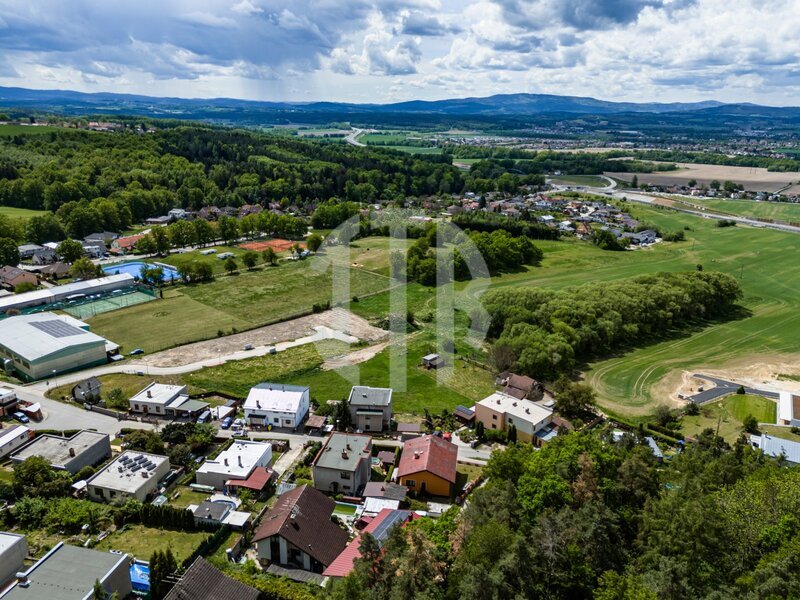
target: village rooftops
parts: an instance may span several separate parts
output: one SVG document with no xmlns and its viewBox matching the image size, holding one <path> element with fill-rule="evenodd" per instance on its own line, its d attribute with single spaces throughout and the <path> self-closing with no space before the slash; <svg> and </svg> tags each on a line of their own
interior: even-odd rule
<svg viewBox="0 0 800 600">
<path fill-rule="evenodd" d="M 405 442 L 397 471 L 398 477 L 402 477 L 425 471 L 434 474 L 451 483 L 455 483 L 457 472 L 457 448 L 454 444 L 439 437 L 431 435 L 427 435 Z"/>
<path fill-rule="evenodd" d="M 372 439 L 369 435 L 351 434 L 334 432 L 330 436 L 318 454 L 314 465 L 318 467 L 346 471 L 354 471 L 361 460 L 371 456 L 371 445 Z"/>
<path fill-rule="evenodd" d="M 271 456 L 271 445 L 267 443 L 241 440 L 237 440 L 230 447 L 213 459 L 206 461 L 195 471 L 199 474 L 211 472 L 225 475 L 230 478 L 241 479 L 247 478 L 267 453 Z"/>
</svg>

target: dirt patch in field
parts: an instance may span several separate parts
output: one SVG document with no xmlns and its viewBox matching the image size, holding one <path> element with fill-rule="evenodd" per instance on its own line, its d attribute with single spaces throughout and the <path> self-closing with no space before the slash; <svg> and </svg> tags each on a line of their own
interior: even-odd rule
<svg viewBox="0 0 800 600">
<path fill-rule="evenodd" d="M 347 334 L 369 343 L 376 343 L 388 337 L 388 331 L 370 325 L 366 320 L 353 314 L 342 308 L 335 308 L 318 314 L 314 314 L 232 335 L 185 345 L 153 354 L 146 358 L 148 366 L 161 367 L 180 366 L 231 354 L 242 350 L 247 344 L 256 347 L 273 345 L 279 342 L 295 340 L 315 333 L 314 326 L 325 326 Z"/>
<path fill-rule="evenodd" d="M 327 359 L 322 366 L 322 370 L 335 370 L 356 365 L 365 362 L 369 360 L 385 349 L 389 345 L 390 341 L 386 341 L 345 354 Z"/>
<path fill-rule="evenodd" d="M 261 252 L 271 247 L 275 252 L 282 252 L 289 251 L 295 243 L 302 248 L 306 246 L 301 242 L 293 242 L 289 240 L 281 239 L 270 239 L 272 240 L 267 240 L 247 242 L 240 245 L 241 248 L 254 251 Z"/>
</svg>

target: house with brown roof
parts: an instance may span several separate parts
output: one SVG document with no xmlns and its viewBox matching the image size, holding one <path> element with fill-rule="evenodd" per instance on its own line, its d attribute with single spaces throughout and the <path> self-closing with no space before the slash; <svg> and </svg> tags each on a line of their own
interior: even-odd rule
<svg viewBox="0 0 800 600">
<path fill-rule="evenodd" d="M 544 387 L 541 383 L 527 376 L 518 375 L 507 372 L 500 374 L 497 379 L 504 388 L 502 392 L 520 400 L 524 399 L 537 400 L 543 398 Z"/>
<path fill-rule="evenodd" d="M 261 596 L 259 591 L 226 575 L 203 558 L 199 556 L 180 578 L 163 600 L 258 600 Z"/>
<path fill-rule="evenodd" d="M 63 262 L 58 262 L 51 263 L 38 268 L 38 272 L 46 279 L 55 281 L 69 276 L 70 266 Z"/>
<path fill-rule="evenodd" d="M 129 236 L 120 237 L 113 241 L 110 248 L 118 253 L 130 253 L 135 249 L 136 245 L 144 236 L 144 234 L 137 234 Z"/>
<path fill-rule="evenodd" d="M 0 285 L 8 289 L 12 290 L 22 283 L 30 283 L 33 285 L 38 285 L 38 279 L 35 274 L 18 268 L 19 267 L 7 265 L 0 268 Z"/>
<path fill-rule="evenodd" d="M 427 435 L 405 442 L 397 472 L 398 482 L 407 487 L 410 492 L 439 496 L 450 496 L 456 481 L 458 455 L 457 448 L 454 444 L 439 437 L 431 435 Z"/>
<path fill-rule="evenodd" d="M 330 520 L 336 504 L 332 499 L 310 486 L 303 485 L 281 495 L 273 507 L 267 512 L 253 538 L 260 562 L 276 564 L 290 568 L 297 568 L 321 574 L 346 547 L 349 535 Z"/>
</svg>

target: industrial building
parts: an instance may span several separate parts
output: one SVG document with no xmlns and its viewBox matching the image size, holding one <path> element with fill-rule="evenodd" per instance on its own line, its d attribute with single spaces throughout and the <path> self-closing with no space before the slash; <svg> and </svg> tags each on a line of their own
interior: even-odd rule
<svg viewBox="0 0 800 600">
<path fill-rule="evenodd" d="M 2 594 L 2 600 L 84 600 L 93 598 L 94 584 L 99 581 L 109 596 L 116 593 L 119 598 L 127 598 L 132 590 L 130 574 L 130 559 L 128 555 L 104 552 L 68 545 L 60 542 L 25 572 L 20 572 L 12 587 Z"/>
<path fill-rule="evenodd" d="M 168 457 L 137 451 L 126 451 L 100 471 L 88 480 L 88 498 L 100 501 L 111 501 L 132 498 L 143 502 L 157 490 L 159 482 L 166 476 L 170 469 Z"/>
<path fill-rule="evenodd" d="M 93 431 L 83 430 L 68 438 L 47 434 L 40 435 L 20 450 L 12 455 L 11 459 L 13 463 L 19 463 L 33 456 L 39 456 L 46 460 L 54 469 L 66 471 L 73 475 L 85 467 L 96 465 L 111 457 L 110 435 Z"/>
<path fill-rule="evenodd" d="M 132 275 L 123 273 L 104 277 L 67 284 L 50 288 L 12 295 L 0 299 L 0 315 L 4 314 L 13 309 L 18 310 L 47 305 L 97 294 L 106 293 L 121 289 L 133 287 L 136 281 Z"/>
<path fill-rule="evenodd" d="M 104 364 L 108 362 L 109 355 L 118 352 L 117 345 L 89 331 L 89 326 L 73 317 L 46 312 L 8 317 L 0 322 L 0 356 L 6 372 L 11 372 L 27 381 L 45 378 L 61 373 Z"/>
<path fill-rule="evenodd" d="M 278 384 L 274 383 L 263 383 L 252 387 L 244 404 L 245 417 L 251 426 L 267 426 L 287 428 L 297 428 L 309 412 L 309 387 Z"/>
<path fill-rule="evenodd" d="M 225 489 L 226 483 L 232 480 L 247 480 L 258 467 L 266 468 L 270 465 L 272 458 L 272 449 L 269 443 L 236 440 L 233 444 L 214 459 L 206 460 L 196 471 L 196 483 L 203 485 L 207 485 L 220 490 Z"/>
</svg>

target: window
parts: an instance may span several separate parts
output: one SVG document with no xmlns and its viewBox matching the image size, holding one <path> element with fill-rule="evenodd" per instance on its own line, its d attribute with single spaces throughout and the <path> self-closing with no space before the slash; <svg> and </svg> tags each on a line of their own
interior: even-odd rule
<svg viewBox="0 0 800 600">
<path fill-rule="evenodd" d="M 493 414 L 492 417 L 493 420 L 497 420 L 497 415 L 495 414 Z"/>
<path fill-rule="evenodd" d="M 509 417 L 510 418 L 507 418 L 508 423 L 511 424 L 513 423 L 513 419 Z"/>
<path fill-rule="evenodd" d="M 405 481 L 405 485 L 410 488 L 414 488 L 416 487 L 416 483 L 415 480 L 407 479 Z"/>
<path fill-rule="evenodd" d="M 134 404 L 134 409 L 135 411 L 139 411 L 139 406 L 138 404 Z"/>
<path fill-rule="evenodd" d="M 491 429 L 497 429 L 497 425 L 493 423 L 491 427 L 493 428 Z"/>
<path fill-rule="evenodd" d="M 279 418 L 277 417 L 276 416 L 273 420 L 273 421 L 275 424 L 279 424 Z"/>
<path fill-rule="evenodd" d="M 340 478 L 343 479 L 347 480 L 351 479 L 351 473 L 343 471 L 341 472 L 340 473 Z"/>
</svg>

